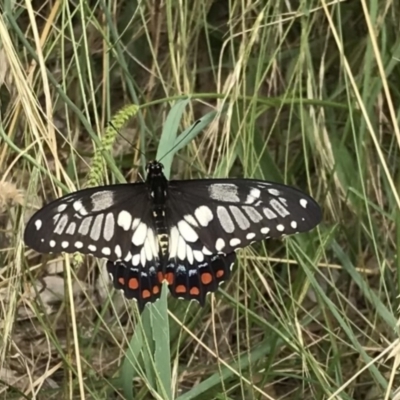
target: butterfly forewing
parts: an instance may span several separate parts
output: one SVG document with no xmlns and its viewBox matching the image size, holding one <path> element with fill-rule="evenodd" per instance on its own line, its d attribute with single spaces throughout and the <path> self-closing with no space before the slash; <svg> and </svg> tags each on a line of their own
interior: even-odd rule
<svg viewBox="0 0 400 400">
<path fill-rule="evenodd" d="M 43 253 L 57 253 L 62 252 L 71 253 L 78 252 L 108 259 L 112 261 L 121 260 L 126 260 L 137 265 L 158 257 L 158 250 L 153 227 L 153 222 L 149 204 L 147 188 L 144 183 L 133 184 L 113 185 L 87 189 L 75 192 L 54 201 L 37 212 L 30 220 L 25 231 L 25 243 L 37 251 Z"/>
<path fill-rule="evenodd" d="M 314 200 L 300 191 L 288 186 L 256 180 L 225 180 L 205 180 L 171 181 L 169 187 L 168 209 L 170 213 L 170 219 L 171 229 L 170 236 L 179 235 L 179 242 L 201 251 L 206 255 L 221 253 L 228 254 L 237 249 L 247 247 L 250 243 L 268 238 L 276 238 L 300 232 L 308 231 L 317 225 L 321 219 L 321 210 Z"/>
</svg>

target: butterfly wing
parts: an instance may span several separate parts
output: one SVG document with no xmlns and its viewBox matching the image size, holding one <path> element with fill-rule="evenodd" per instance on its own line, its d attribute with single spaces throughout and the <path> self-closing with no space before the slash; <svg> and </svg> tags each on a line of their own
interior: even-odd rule
<svg viewBox="0 0 400 400">
<path fill-rule="evenodd" d="M 201 262 L 199 259 L 192 259 L 188 250 L 186 259 L 174 258 L 170 257 L 167 264 L 165 278 L 168 284 L 169 289 L 172 296 L 188 300 L 197 300 L 204 307 L 206 295 L 211 292 L 215 292 L 218 288 L 220 284 L 229 279 L 231 273 L 231 269 L 237 256 L 234 252 L 229 254 L 217 254 L 210 256 L 203 255 Z"/>
<path fill-rule="evenodd" d="M 169 242 L 169 258 L 166 270 L 166 277 L 171 292 L 175 297 L 194 298 L 203 304 L 206 293 L 215 291 L 221 282 L 228 279 L 231 267 L 235 259 L 235 250 L 245 247 L 254 242 L 269 238 L 276 238 L 295 233 L 308 231 L 316 226 L 321 220 L 321 210 L 314 200 L 302 192 L 289 186 L 256 180 L 228 180 L 205 180 L 171 181 L 169 185 L 168 210 Z"/>
<path fill-rule="evenodd" d="M 290 186 L 263 181 L 242 179 L 234 180 L 213 180 L 171 181 L 169 187 L 169 203 L 168 208 L 171 213 L 171 221 L 172 227 L 176 226 L 181 236 L 190 243 L 196 236 L 200 241 L 212 254 L 217 253 L 228 254 L 237 249 L 245 247 L 254 242 L 269 238 L 277 238 L 287 235 L 312 230 L 321 220 L 321 210 L 317 203 L 308 195 Z"/>
<path fill-rule="evenodd" d="M 107 270 L 112 279 L 115 288 L 122 291 L 127 299 L 133 299 L 137 301 L 138 307 L 140 312 L 143 311 L 145 304 L 153 302 L 159 298 L 161 293 L 161 284 L 163 279 L 159 276 L 160 266 L 158 260 L 154 260 L 145 264 L 140 263 L 137 265 L 133 266 L 132 262 L 118 261 L 107 261 Z"/>
<path fill-rule="evenodd" d="M 81 190 L 67 195 L 50 203 L 35 213 L 26 226 L 24 237 L 25 243 L 30 247 L 41 253 L 72 253 L 77 252 L 93 255 L 100 258 L 106 258 L 112 261 L 129 259 L 137 257 L 157 254 L 155 246 L 154 234 L 146 186 L 142 183 L 137 184 L 130 184 L 112 185 Z"/>
<path fill-rule="evenodd" d="M 160 265 L 158 244 L 153 223 L 150 204 L 145 183 L 104 186 L 81 190 L 67 195 L 52 202 L 41 209 L 31 218 L 26 227 L 24 237 L 25 243 L 32 248 L 41 253 L 55 253 L 60 252 L 71 253 L 78 252 L 108 259 L 107 268 L 117 289 L 122 289 L 127 298 L 136 298 L 141 306 L 148 301 L 153 301 L 159 297 L 160 283 L 156 278 Z"/>
</svg>

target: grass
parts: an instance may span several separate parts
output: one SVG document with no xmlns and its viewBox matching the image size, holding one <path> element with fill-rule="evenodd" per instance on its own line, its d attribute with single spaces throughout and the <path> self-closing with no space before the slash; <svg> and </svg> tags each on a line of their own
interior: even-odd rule
<svg viewBox="0 0 400 400">
<path fill-rule="evenodd" d="M 399 107 L 400 67 L 399 12 L 394 2 L 254 2 L 197 0 L 177 2 L 17 2 L 4 0 L 0 17 L 0 308 L 0 397 L 10 399 L 286 399 L 340 399 L 347 400 L 400 399 L 398 369 L 399 205 Z M 29 217 L 46 202 L 87 185 L 141 180 L 146 162 L 171 149 L 176 137 L 201 117 L 203 122 L 163 162 L 171 167 L 170 178 L 245 176 L 284 182 L 309 192 L 323 208 L 323 223 L 312 232 L 280 241 L 270 241 L 242 250 L 230 281 L 209 297 L 205 308 L 166 297 L 139 316 L 135 305 L 112 290 L 101 261 L 89 257 L 41 256 L 23 245 L 23 229 Z M 111 133 L 108 122 L 113 121 L 121 135 Z"/>
</svg>

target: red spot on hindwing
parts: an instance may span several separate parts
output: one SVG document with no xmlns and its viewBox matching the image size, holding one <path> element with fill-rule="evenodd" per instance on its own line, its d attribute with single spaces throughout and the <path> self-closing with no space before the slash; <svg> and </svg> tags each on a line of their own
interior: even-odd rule
<svg viewBox="0 0 400 400">
<path fill-rule="evenodd" d="M 155 285 L 157 286 L 154 286 L 152 290 L 155 295 L 159 293 L 160 291 L 160 290 L 159 286 Z"/>
<path fill-rule="evenodd" d="M 151 294 L 150 290 L 146 289 L 145 288 L 142 292 L 142 297 L 143 299 L 147 299 L 147 298 L 151 297 Z"/>
<path fill-rule="evenodd" d="M 173 272 L 169 272 L 165 274 L 165 279 L 169 285 L 172 285 L 174 281 L 174 274 Z"/>
<path fill-rule="evenodd" d="M 191 288 L 189 292 L 190 294 L 190 295 L 194 296 L 198 296 L 200 293 L 200 291 L 198 287 L 195 286 Z"/>
<path fill-rule="evenodd" d="M 137 290 L 139 287 L 139 282 L 137 278 L 130 278 L 128 283 L 128 287 L 133 290 Z"/>
<path fill-rule="evenodd" d="M 211 283 L 213 279 L 212 274 L 208 272 L 205 272 L 201 274 L 201 282 L 205 285 L 207 285 Z"/>
<path fill-rule="evenodd" d="M 175 289 L 175 292 L 178 293 L 186 293 L 187 290 L 185 285 L 177 285 Z"/>
<path fill-rule="evenodd" d="M 223 277 L 225 275 L 225 271 L 223 270 L 220 270 L 216 271 L 216 277 L 219 278 Z"/>
</svg>

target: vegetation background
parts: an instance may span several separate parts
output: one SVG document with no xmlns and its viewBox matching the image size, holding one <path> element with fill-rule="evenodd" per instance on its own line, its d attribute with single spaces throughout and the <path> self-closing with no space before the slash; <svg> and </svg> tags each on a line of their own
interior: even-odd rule
<svg viewBox="0 0 400 400">
<path fill-rule="evenodd" d="M 266 0 L 32 1 L 1 0 L 0 23 L 0 341 L 0 399 L 336 399 L 351 400 L 399 399 L 398 280 L 400 239 L 399 190 L 400 7 L 397 1 L 282 1 Z M 154 305 L 139 318 L 135 305 L 113 291 L 105 275 L 103 262 L 87 257 L 41 256 L 23 245 L 25 221 L 45 202 L 85 186 L 96 156 L 96 182 L 134 181 L 142 177 L 145 160 L 155 158 L 162 132 L 180 133 L 200 117 L 216 118 L 175 157 L 170 175 L 175 178 L 245 176 L 285 182 L 309 192 L 323 208 L 323 222 L 314 232 L 281 241 L 270 241 L 241 251 L 231 280 L 209 298 L 205 308 L 168 298 L 169 312 Z M 120 132 L 104 152 L 102 143 L 109 120 L 120 122 Z M 158 152 L 164 153 L 171 144 L 165 140 Z"/>
</svg>

